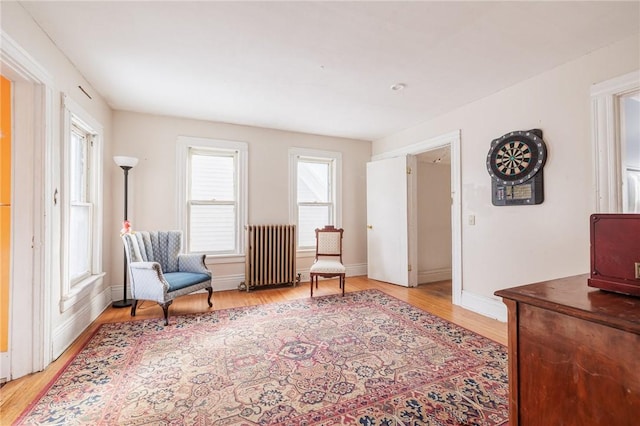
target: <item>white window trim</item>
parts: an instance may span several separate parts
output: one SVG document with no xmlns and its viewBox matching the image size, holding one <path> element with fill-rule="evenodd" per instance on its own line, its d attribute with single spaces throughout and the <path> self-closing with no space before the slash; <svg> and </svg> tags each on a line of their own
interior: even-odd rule
<svg viewBox="0 0 640 426">
<path fill-rule="evenodd" d="M 595 200 L 595 211 L 601 213 L 611 213 L 622 212 L 622 204 L 623 200 L 622 189 L 621 141 L 618 133 L 619 113 L 619 98 L 640 88 L 640 70 L 591 86 L 591 94 L 592 140 Z"/>
<path fill-rule="evenodd" d="M 298 216 L 297 207 L 297 159 L 300 157 L 314 158 L 334 161 L 333 174 L 332 178 L 334 183 L 335 188 L 332 192 L 335 211 L 334 212 L 335 221 L 334 225 L 338 228 L 342 227 L 342 152 L 320 150 L 294 147 L 289 149 L 289 223 L 297 225 Z M 315 248 L 308 249 L 297 249 L 297 252 L 300 257 L 310 257 L 315 256 Z"/>
<path fill-rule="evenodd" d="M 236 241 L 237 253 L 207 255 L 207 259 L 237 258 L 244 255 L 245 249 L 244 227 L 247 223 L 248 217 L 248 144 L 244 142 L 185 136 L 178 136 L 176 150 L 176 161 L 177 181 L 176 200 L 178 224 L 183 233 L 185 240 L 185 247 L 188 247 L 187 216 L 188 209 L 186 204 L 188 181 L 188 161 L 190 148 L 202 148 L 234 150 L 238 152 L 238 210 L 237 214 L 238 226 Z"/>
<path fill-rule="evenodd" d="M 68 231 L 70 227 L 70 213 L 68 203 L 68 195 L 70 191 L 69 172 L 64 170 L 61 195 L 62 224 L 62 288 L 60 304 L 60 312 L 64 312 L 93 291 L 96 285 L 102 282 L 102 278 L 105 274 L 102 269 L 103 204 L 103 151 L 104 127 L 67 95 L 62 94 L 63 136 L 63 164 L 68 164 L 70 153 L 70 134 L 72 120 L 80 123 L 82 127 L 89 129 L 94 136 L 90 168 L 93 172 L 90 187 L 91 196 L 94 206 L 94 211 L 92 231 L 92 248 L 91 275 L 72 285 L 69 275 L 68 260 L 69 253 L 68 244 Z"/>
</svg>

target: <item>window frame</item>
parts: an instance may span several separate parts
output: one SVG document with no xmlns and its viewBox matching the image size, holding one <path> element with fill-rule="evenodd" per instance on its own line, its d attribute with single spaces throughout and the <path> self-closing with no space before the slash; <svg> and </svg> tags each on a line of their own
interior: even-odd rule
<svg viewBox="0 0 640 426">
<path fill-rule="evenodd" d="M 207 152 L 234 153 L 236 171 L 235 175 L 236 197 L 236 231 L 235 240 L 236 250 L 232 252 L 196 252 L 205 254 L 208 259 L 212 258 L 217 259 L 233 258 L 239 256 L 244 256 L 245 248 L 244 228 L 247 222 L 248 200 L 247 182 L 248 178 L 248 144 L 244 142 L 185 136 L 178 136 L 176 156 L 177 164 L 177 184 L 176 199 L 178 226 L 183 231 L 185 252 L 196 253 L 189 251 L 190 242 L 189 237 L 190 226 L 189 222 L 190 206 L 188 198 L 190 191 L 191 179 L 190 166 L 191 152 Z"/>
<path fill-rule="evenodd" d="M 103 149 L 104 131 L 103 126 L 67 95 L 63 94 L 62 99 L 63 134 L 61 139 L 62 143 L 63 166 L 60 198 L 62 217 L 61 242 L 62 246 L 61 267 L 62 273 L 60 311 L 63 312 L 90 293 L 101 280 L 105 273 L 102 268 L 103 198 Z M 70 275 L 70 248 L 71 210 L 72 205 L 71 194 L 70 168 L 71 156 L 71 136 L 75 126 L 87 136 L 87 148 L 85 169 L 87 173 L 87 179 L 84 186 L 85 198 L 81 204 L 90 206 L 90 219 L 89 234 L 90 256 L 89 260 L 90 270 L 81 276 L 73 278 Z"/>
<path fill-rule="evenodd" d="M 333 219 L 333 225 L 339 228 L 342 227 L 342 153 L 334 151 L 321 150 L 302 148 L 289 148 L 289 175 L 290 179 L 289 188 L 289 222 L 296 225 L 300 233 L 298 219 L 300 205 L 334 205 L 330 215 Z M 330 174 L 330 202 L 326 203 L 298 203 L 298 164 L 300 160 L 305 160 L 309 162 L 329 163 L 331 167 Z M 315 255 L 315 246 L 298 246 L 299 241 L 296 241 L 296 251 L 304 257 Z"/>
<path fill-rule="evenodd" d="M 618 213 L 623 211 L 623 203 L 622 182 L 623 174 L 621 160 L 622 160 L 619 124 L 619 99 L 625 95 L 640 89 L 640 71 L 636 71 L 595 84 L 591 88 L 591 135 L 593 175 L 595 198 L 595 211 L 599 213 Z"/>
</svg>

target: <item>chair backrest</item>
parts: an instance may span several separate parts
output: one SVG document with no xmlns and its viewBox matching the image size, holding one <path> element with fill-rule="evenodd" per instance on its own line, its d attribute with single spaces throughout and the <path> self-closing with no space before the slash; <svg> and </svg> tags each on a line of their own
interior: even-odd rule
<svg viewBox="0 0 640 426">
<path fill-rule="evenodd" d="M 342 262 L 342 246 L 343 228 L 336 228 L 331 225 L 327 225 L 323 228 L 315 229 L 316 237 L 316 259 L 320 256 L 339 256 Z"/>
<path fill-rule="evenodd" d="M 178 271 L 178 255 L 181 251 L 182 247 L 182 231 L 137 231 L 132 233 L 123 234 L 122 238 L 125 246 L 128 262 L 158 262 L 161 266 L 163 272 L 174 272 Z"/>
</svg>

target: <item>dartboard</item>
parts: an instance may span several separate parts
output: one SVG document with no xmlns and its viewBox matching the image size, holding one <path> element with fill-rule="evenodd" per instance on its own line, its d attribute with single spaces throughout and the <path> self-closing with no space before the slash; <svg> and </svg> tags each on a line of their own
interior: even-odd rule
<svg viewBox="0 0 640 426">
<path fill-rule="evenodd" d="M 543 167 L 546 160 L 546 147 L 544 142 L 541 137 L 541 132 L 536 130 L 526 131 L 516 131 L 508 133 L 492 141 L 486 160 L 487 169 L 492 178 L 504 185 L 516 185 L 521 184 L 532 178 Z"/>
</svg>

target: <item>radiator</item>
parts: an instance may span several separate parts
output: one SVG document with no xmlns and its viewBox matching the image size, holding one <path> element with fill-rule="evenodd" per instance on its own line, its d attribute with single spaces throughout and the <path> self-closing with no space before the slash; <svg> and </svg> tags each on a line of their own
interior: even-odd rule
<svg viewBox="0 0 640 426">
<path fill-rule="evenodd" d="M 239 289 L 248 291 L 264 286 L 290 284 L 295 286 L 300 280 L 300 276 L 296 272 L 296 225 L 249 225 L 245 227 L 247 240 L 246 249 L 245 274 L 245 282 L 241 283 Z"/>
</svg>

